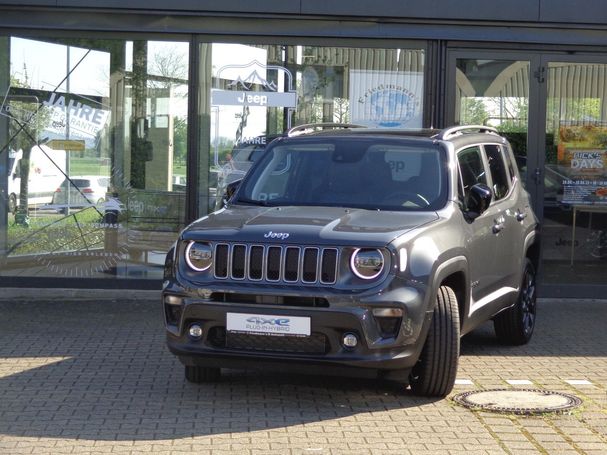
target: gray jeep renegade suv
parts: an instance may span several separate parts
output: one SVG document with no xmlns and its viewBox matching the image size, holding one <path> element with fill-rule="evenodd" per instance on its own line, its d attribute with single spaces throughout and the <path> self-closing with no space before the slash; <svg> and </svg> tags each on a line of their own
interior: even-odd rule
<svg viewBox="0 0 607 455">
<path fill-rule="evenodd" d="M 538 223 L 520 180 L 510 146 L 493 128 L 478 126 L 455 127 L 425 134 L 349 127 L 281 137 L 272 142 L 221 210 L 199 219 L 184 229 L 166 259 L 163 298 L 168 347 L 185 366 L 185 376 L 191 383 L 218 380 L 221 368 L 261 368 L 330 374 L 382 377 L 409 384 L 414 394 L 445 397 L 452 389 L 457 373 L 460 337 L 491 318 L 497 335 L 506 344 L 524 344 L 532 337 L 536 313 L 536 273 L 539 250 Z"/>
</svg>

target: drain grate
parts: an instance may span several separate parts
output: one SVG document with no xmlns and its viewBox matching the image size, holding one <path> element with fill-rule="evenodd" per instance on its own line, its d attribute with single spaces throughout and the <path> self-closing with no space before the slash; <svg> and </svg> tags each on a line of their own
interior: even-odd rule
<svg viewBox="0 0 607 455">
<path fill-rule="evenodd" d="M 582 404 L 582 400 L 575 396 L 570 394 L 539 389 L 492 389 L 494 390 L 474 391 L 469 391 L 455 395 L 452 399 L 457 403 L 469 409 L 480 410 L 502 413 L 512 413 L 522 415 L 531 415 L 547 413 L 557 413 L 566 411 L 577 407 Z"/>
</svg>

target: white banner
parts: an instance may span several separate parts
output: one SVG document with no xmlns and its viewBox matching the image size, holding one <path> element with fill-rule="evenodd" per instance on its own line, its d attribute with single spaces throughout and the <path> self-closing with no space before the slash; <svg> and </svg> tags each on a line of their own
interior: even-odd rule
<svg viewBox="0 0 607 455">
<path fill-rule="evenodd" d="M 375 127 L 398 128 L 422 128 L 423 100 L 423 72 L 415 72 L 351 70 L 349 74 L 350 80 L 351 122 Z"/>
</svg>

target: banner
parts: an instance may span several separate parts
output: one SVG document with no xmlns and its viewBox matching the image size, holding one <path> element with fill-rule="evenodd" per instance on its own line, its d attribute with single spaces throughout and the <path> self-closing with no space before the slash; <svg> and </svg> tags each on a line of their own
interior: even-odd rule
<svg viewBox="0 0 607 455">
<path fill-rule="evenodd" d="M 349 74 L 350 80 L 351 119 L 352 123 L 375 127 L 396 128 L 422 128 L 423 90 L 423 72 L 410 72 L 351 70 Z"/>
</svg>

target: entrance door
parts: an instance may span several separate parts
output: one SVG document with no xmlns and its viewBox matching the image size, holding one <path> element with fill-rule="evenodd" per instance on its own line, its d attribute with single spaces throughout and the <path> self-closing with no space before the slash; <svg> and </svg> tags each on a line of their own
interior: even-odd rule
<svg viewBox="0 0 607 455">
<path fill-rule="evenodd" d="M 540 68 L 542 75 L 542 104 L 545 108 L 545 135 L 542 142 L 546 145 L 543 157 L 543 232 L 543 283 L 549 285 L 599 285 L 607 281 L 607 62 L 583 61 L 566 56 L 544 56 Z"/>
<path fill-rule="evenodd" d="M 607 153 L 607 59 L 584 58 L 569 55 L 528 53 L 524 54 L 496 51 L 452 50 L 449 55 L 448 70 L 451 78 L 447 98 L 454 101 L 448 106 L 447 119 L 454 124 L 481 124 L 495 126 L 512 144 L 524 185 L 532 197 L 534 209 L 542 224 L 542 259 L 540 278 L 545 295 L 593 295 L 593 285 L 603 285 L 607 280 Z"/>
<path fill-rule="evenodd" d="M 453 78 L 448 89 L 448 99 L 454 100 L 448 107 L 447 118 L 452 124 L 471 125 L 484 125 L 493 126 L 510 141 L 514 151 L 524 184 L 535 200 L 537 189 L 533 184 L 533 172 L 538 166 L 536 153 L 527 153 L 537 148 L 539 138 L 535 135 L 529 135 L 528 131 L 537 131 L 537 120 L 539 108 L 539 89 L 534 69 L 540 65 L 539 55 L 507 52 L 466 51 L 450 51 L 448 61 L 448 72 Z"/>
</svg>

